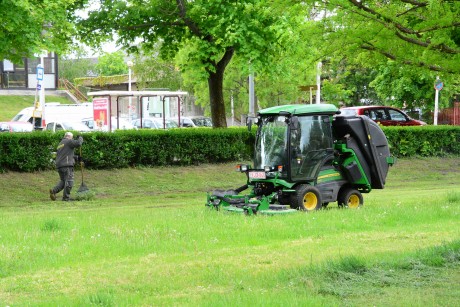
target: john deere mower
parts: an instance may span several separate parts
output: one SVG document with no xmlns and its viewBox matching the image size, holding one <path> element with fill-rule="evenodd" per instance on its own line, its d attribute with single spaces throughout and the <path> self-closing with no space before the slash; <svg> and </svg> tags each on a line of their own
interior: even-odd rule
<svg viewBox="0 0 460 307">
<path fill-rule="evenodd" d="M 217 190 L 207 194 L 206 207 L 250 214 L 281 214 L 294 212 L 298 210 L 311 211 L 326 207 L 329 203 L 337 202 L 339 207 L 357 208 L 363 205 L 363 193 L 369 193 L 373 189 L 383 189 L 389 167 L 396 161 L 390 154 L 387 140 L 380 126 L 365 116 L 343 117 L 334 105 L 326 104 L 317 104 L 313 105 L 287 105 L 273 107 L 259 111 L 257 117 L 248 120 L 249 130 L 254 123 L 257 125 L 253 166 L 244 164 L 238 165 L 238 170 L 246 174 L 247 182 L 242 187 L 232 190 Z M 247 195 L 241 193 L 248 189 Z"/>
</svg>

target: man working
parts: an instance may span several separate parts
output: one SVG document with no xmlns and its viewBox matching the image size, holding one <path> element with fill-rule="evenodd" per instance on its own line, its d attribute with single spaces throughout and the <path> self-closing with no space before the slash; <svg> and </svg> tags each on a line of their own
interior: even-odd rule
<svg viewBox="0 0 460 307">
<path fill-rule="evenodd" d="M 70 201 L 70 193 L 73 186 L 74 180 L 74 163 L 75 165 L 74 152 L 75 148 L 79 147 L 83 144 L 83 139 L 80 135 L 76 140 L 73 140 L 73 134 L 70 132 L 66 132 L 64 137 L 59 144 L 57 148 L 56 163 L 56 167 L 59 174 L 60 180 L 53 189 L 50 189 L 50 197 L 52 201 L 56 200 L 56 194 L 63 190 L 63 201 Z"/>
</svg>

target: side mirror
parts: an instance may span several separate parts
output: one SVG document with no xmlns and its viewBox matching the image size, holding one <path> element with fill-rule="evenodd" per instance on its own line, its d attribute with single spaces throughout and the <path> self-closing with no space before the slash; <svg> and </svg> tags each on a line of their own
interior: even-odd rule
<svg viewBox="0 0 460 307">
<path fill-rule="evenodd" d="M 246 124 L 248 128 L 248 131 L 252 131 L 251 130 L 253 124 L 257 124 L 258 122 L 258 118 L 256 117 L 247 117 L 246 120 Z"/>
<path fill-rule="evenodd" d="M 252 123 L 252 118 L 247 118 L 246 124 L 249 132 L 250 131 L 251 131 L 252 126 L 253 122 Z"/>
<path fill-rule="evenodd" d="M 291 130 L 298 130 L 299 126 L 299 124 L 298 117 L 296 116 L 292 116 L 290 120 L 290 126 Z"/>
</svg>

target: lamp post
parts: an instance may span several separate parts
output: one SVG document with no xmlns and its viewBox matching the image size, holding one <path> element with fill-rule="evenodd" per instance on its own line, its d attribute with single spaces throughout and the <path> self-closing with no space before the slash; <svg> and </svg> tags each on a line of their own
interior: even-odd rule
<svg viewBox="0 0 460 307">
<path fill-rule="evenodd" d="M 126 63 L 128 67 L 128 91 L 131 92 L 131 85 L 132 81 L 131 77 L 133 62 L 130 60 L 129 59 Z M 129 120 L 133 119 L 131 117 L 132 99 L 130 95 L 129 99 L 128 114 L 128 118 Z"/>
<path fill-rule="evenodd" d="M 321 78 L 320 80 L 321 74 L 322 62 L 318 62 L 317 67 L 317 91 L 316 100 L 316 104 L 320 104 L 321 102 L 320 98 L 321 88 Z"/>
</svg>

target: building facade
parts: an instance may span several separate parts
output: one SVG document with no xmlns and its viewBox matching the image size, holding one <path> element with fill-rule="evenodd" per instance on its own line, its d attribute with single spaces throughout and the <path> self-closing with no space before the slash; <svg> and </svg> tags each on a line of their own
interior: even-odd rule
<svg viewBox="0 0 460 307">
<path fill-rule="evenodd" d="M 24 58 L 21 63 L 14 63 L 5 59 L 0 62 L 0 90 L 5 89 L 12 90 L 16 89 L 21 90 L 25 90 L 36 89 L 37 85 L 37 66 L 40 62 L 40 57 L 34 58 Z M 44 59 L 44 66 L 43 85 L 45 89 L 55 90 L 58 86 L 58 56 L 53 52 L 49 52 Z"/>
</svg>

